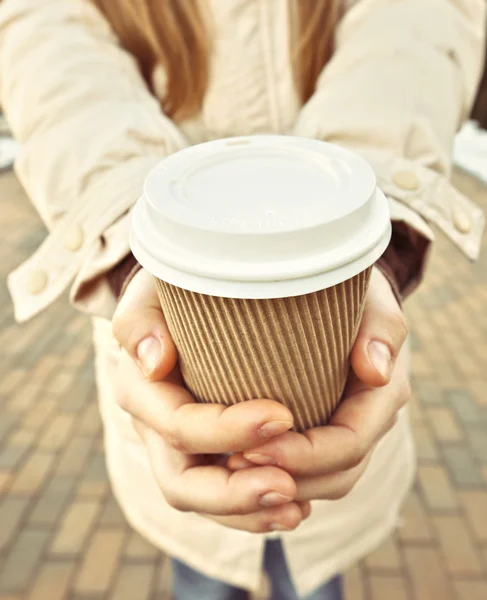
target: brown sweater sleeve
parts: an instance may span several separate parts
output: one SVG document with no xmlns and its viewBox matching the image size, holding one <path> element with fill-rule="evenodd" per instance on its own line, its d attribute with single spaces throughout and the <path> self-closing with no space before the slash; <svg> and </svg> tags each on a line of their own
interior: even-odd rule
<svg viewBox="0 0 487 600">
<path fill-rule="evenodd" d="M 393 222 L 393 231 L 390 243 L 383 255 L 377 261 L 376 265 L 388 280 L 398 301 L 404 300 L 416 287 L 421 279 L 427 253 L 429 248 L 430 242 L 402 221 Z"/>
<path fill-rule="evenodd" d="M 108 281 L 112 292 L 117 299 L 120 299 L 129 283 L 135 275 L 142 267 L 135 258 L 131 252 L 127 257 L 114 268 L 108 275 Z"/>
</svg>

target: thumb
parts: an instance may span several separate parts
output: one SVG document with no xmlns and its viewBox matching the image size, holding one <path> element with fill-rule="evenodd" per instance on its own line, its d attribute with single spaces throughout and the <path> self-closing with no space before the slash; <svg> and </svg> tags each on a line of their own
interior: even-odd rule
<svg viewBox="0 0 487 600">
<path fill-rule="evenodd" d="M 177 352 L 168 330 L 154 284 L 153 276 L 142 268 L 129 283 L 123 295 L 115 312 L 112 322 L 112 328 L 114 337 L 138 365 L 147 378 L 154 381 L 164 379 L 175 367 L 177 360 Z"/>
<path fill-rule="evenodd" d="M 376 387 L 385 385 L 389 382 L 394 366 L 395 360 L 407 337 L 407 324 L 403 313 L 397 301 L 387 280 L 378 269 L 373 269 L 362 320 L 357 338 L 352 351 L 351 358 L 352 367 L 357 377 L 365 384 Z"/>
</svg>

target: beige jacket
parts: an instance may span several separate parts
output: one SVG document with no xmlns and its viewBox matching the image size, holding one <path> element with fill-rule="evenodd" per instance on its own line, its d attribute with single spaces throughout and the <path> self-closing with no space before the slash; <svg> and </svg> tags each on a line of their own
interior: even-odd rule
<svg viewBox="0 0 487 600">
<path fill-rule="evenodd" d="M 304 107 L 300 106 L 294 88 L 288 56 L 288 35 L 292 0 L 208 0 L 216 29 L 211 81 L 200 116 L 176 125 L 162 114 L 159 102 L 148 92 L 133 58 L 121 49 L 105 21 L 87 0 L 3 0 L 0 4 L 0 101 L 23 148 L 15 169 L 51 233 L 37 252 L 8 278 L 18 320 L 29 319 L 59 296 L 72 282 L 71 297 L 76 306 L 98 317 L 110 317 L 116 303 L 104 275 L 128 253 L 128 212 L 138 196 L 147 171 L 164 156 L 190 144 L 221 137 L 259 133 L 289 133 L 336 142 L 359 151 L 375 168 L 380 185 L 389 197 L 393 218 L 409 225 L 411 251 L 420 240 L 433 238 L 428 222 L 436 224 L 472 259 L 478 254 L 484 219 L 478 208 L 449 185 L 450 151 L 455 130 L 469 113 L 481 68 L 486 0 L 349 0 L 339 29 L 336 54 L 321 76 L 315 94 Z M 131 523 L 157 545 L 207 573 L 242 586 L 254 589 L 259 583 L 263 537 L 224 529 L 195 515 L 179 514 L 165 504 L 149 471 L 146 457 L 127 416 L 116 405 L 113 388 L 118 352 L 107 320 L 94 320 L 101 408 L 105 424 L 109 470 L 115 491 Z M 312 517 L 296 531 L 283 537 L 292 575 L 301 593 L 308 591 L 367 552 L 394 527 L 401 501 L 413 477 L 413 455 L 406 414 L 402 414 L 396 427 L 381 441 L 363 478 L 350 494 L 341 501 L 316 503 Z M 164 96 L 164 73 L 159 69 L 153 74 L 158 94 Z"/>
</svg>

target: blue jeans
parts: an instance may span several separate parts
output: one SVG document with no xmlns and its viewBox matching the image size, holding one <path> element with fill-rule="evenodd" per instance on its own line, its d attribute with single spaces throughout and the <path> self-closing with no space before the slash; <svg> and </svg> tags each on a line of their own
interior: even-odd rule
<svg viewBox="0 0 487 600">
<path fill-rule="evenodd" d="M 173 559 L 173 600 L 247 600 L 248 596 L 246 591 L 229 585 L 220 581 L 206 577 L 179 561 Z M 270 540 L 266 542 L 264 561 L 264 567 L 271 584 L 271 600 L 300 600 L 295 590 L 289 574 L 282 546 L 280 540 Z M 342 579 L 338 576 L 325 584 L 315 591 L 301 600 L 343 600 Z"/>
</svg>

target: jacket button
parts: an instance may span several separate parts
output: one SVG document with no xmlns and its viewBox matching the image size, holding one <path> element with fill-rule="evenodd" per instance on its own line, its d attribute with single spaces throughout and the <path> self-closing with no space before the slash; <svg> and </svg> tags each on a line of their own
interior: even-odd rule
<svg viewBox="0 0 487 600">
<path fill-rule="evenodd" d="M 66 249 L 72 252 L 76 252 L 80 249 L 83 244 L 84 240 L 84 235 L 82 230 L 80 226 L 73 226 L 66 234 L 64 240 L 64 245 Z"/>
<path fill-rule="evenodd" d="M 31 295 L 37 295 L 41 293 L 46 287 L 48 282 L 48 277 L 45 271 L 38 270 L 30 273 L 30 274 L 26 282 L 26 291 Z"/>
<path fill-rule="evenodd" d="M 409 191 L 413 191 L 418 189 L 420 183 L 417 175 L 412 171 L 397 171 L 393 176 L 393 181 L 400 189 Z"/>
<path fill-rule="evenodd" d="M 471 232 L 472 228 L 472 221 L 469 215 L 465 211 L 464 209 L 460 208 L 455 208 L 453 216 L 454 225 L 457 230 L 458 231 L 463 234 L 467 234 Z"/>
</svg>

